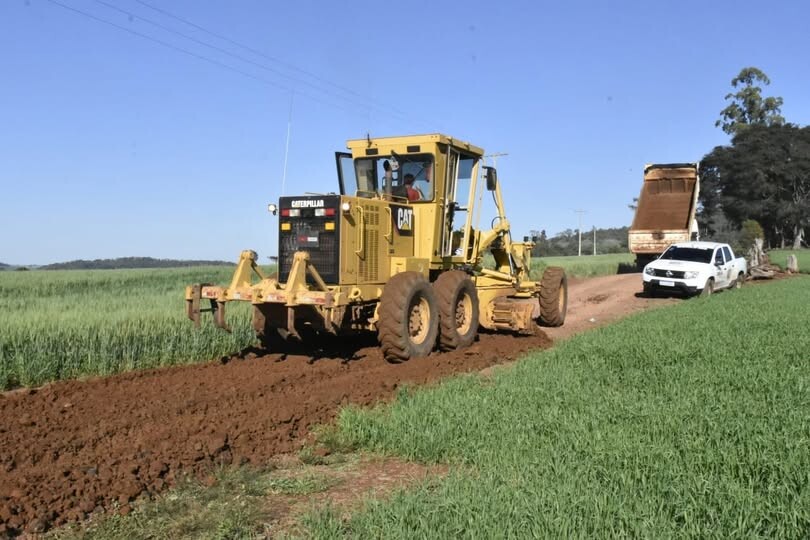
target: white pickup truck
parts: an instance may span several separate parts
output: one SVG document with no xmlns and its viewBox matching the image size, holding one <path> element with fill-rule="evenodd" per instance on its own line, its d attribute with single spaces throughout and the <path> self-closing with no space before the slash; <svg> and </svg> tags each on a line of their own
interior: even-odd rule
<svg viewBox="0 0 810 540">
<path fill-rule="evenodd" d="M 657 291 L 681 292 L 688 295 L 700 294 L 708 295 L 718 289 L 731 288 L 738 288 L 743 284 L 747 271 L 747 264 L 744 258 L 740 257 L 735 258 L 729 244 L 709 242 L 684 242 L 673 244 L 658 258 L 645 266 L 643 272 L 643 287 L 645 293 L 651 294 Z"/>
</svg>

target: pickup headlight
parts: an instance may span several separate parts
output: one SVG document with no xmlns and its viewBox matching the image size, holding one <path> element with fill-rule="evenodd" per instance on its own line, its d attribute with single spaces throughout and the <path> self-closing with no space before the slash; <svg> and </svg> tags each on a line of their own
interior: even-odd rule
<svg viewBox="0 0 810 540">
<path fill-rule="evenodd" d="M 651 267 L 645 267 L 644 271 L 645 273 L 645 274 L 653 276 L 655 275 L 655 269 Z"/>
<path fill-rule="evenodd" d="M 687 271 L 685 272 L 684 273 L 684 278 L 688 280 L 697 278 L 700 272 L 696 271 Z"/>
</svg>

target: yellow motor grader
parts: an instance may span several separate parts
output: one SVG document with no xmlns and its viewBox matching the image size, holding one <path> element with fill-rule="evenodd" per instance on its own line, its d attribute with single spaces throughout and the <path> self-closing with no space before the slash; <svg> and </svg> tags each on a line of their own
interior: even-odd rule
<svg viewBox="0 0 810 540">
<path fill-rule="evenodd" d="M 484 150 L 443 134 L 420 135 L 348 140 L 348 152 L 336 152 L 339 193 L 282 197 L 267 209 L 279 218 L 278 273 L 274 277 L 261 274 L 255 251 L 243 251 L 229 287 L 195 284 L 186 288 L 187 315 L 199 327 L 201 311 L 212 311 L 215 325 L 229 332 L 224 307 L 230 301 L 245 301 L 253 304 L 253 327 L 263 344 L 270 347 L 280 339 L 300 339 L 302 331 L 336 335 L 375 331 L 386 359 L 395 362 L 428 355 L 433 349 L 450 350 L 465 347 L 474 342 L 479 328 L 531 334 L 538 322 L 550 326 L 562 326 L 567 310 L 567 278 L 562 268 L 548 267 L 539 282 L 530 280 L 531 241 L 513 241 L 495 168 L 483 165 Z M 482 197 L 488 191 L 493 197 L 496 216 L 484 220 L 489 229 L 480 228 Z M 200 309 L 207 299 L 211 308 Z"/>
</svg>

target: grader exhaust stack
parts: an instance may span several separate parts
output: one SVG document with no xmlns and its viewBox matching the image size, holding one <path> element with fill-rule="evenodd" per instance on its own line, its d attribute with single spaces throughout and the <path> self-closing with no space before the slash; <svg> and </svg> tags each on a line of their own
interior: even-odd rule
<svg viewBox="0 0 810 540">
<path fill-rule="evenodd" d="M 347 144 L 350 153 L 336 153 L 339 194 L 281 197 L 277 206 L 269 205 L 279 216 L 279 274 L 269 277 L 262 274 L 254 251 L 243 251 L 229 288 L 200 283 L 186 288 L 187 315 L 199 327 L 202 312 L 212 312 L 215 325 L 229 332 L 224 307 L 230 301 L 245 301 L 253 304 L 253 326 L 259 339 L 268 347 L 278 338 L 300 338 L 303 329 L 332 335 L 376 331 L 386 358 L 393 362 L 426 355 L 436 348 L 444 350 L 466 347 L 474 341 L 479 328 L 532 333 L 537 322 L 555 327 L 563 324 L 567 308 L 567 280 L 562 268 L 548 268 L 539 282 L 531 279 L 531 242 L 513 242 L 495 168 L 481 166 L 484 150 L 443 134 L 351 140 Z M 485 189 L 493 194 L 496 211 L 491 230 L 476 230 L 472 218 L 480 213 L 475 196 Z"/>
</svg>

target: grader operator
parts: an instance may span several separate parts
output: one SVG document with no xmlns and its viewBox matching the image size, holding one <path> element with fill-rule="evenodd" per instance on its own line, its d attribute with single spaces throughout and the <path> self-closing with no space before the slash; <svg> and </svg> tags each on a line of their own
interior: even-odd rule
<svg viewBox="0 0 810 540">
<path fill-rule="evenodd" d="M 229 288 L 200 283 L 186 288 L 187 314 L 199 327 L 201 311 L 212 311 L 215 325 L 227 331 L 225 304 L 233 300 L 253 303 L 253 327 L 266 347 L 280 339 L 299 338 L 304 329 L 336 335 L 376 331 L 384 355 L 390 362 L 428 355 L 433 349 L 450 350 L 471 345 L 480 329 L 532 333 L 537 322 L 551 326 L 563 325 L 567 307 L 567 279 L 562 268 L 547 267 L 540 282 L 530 280 L 532 242 L 513 242 L 495 169 L 483 165 L 484 150 L 443 134 L 348 140 L 349 153 L 336 152 L 339 194 L 280 197 L 278 204 L 269 204 L 270 212 L 279 216 L 278 275 L 265 277 L 257 265 L 256 252 L 243 251 Z M 483 221 L 491 229 L 481 230 L 480 199 L 484 189 L 493 195 L 496 215 Z M 210 301 L 210 309 L 200 309 L 204 300 Z"/>
</svg>

